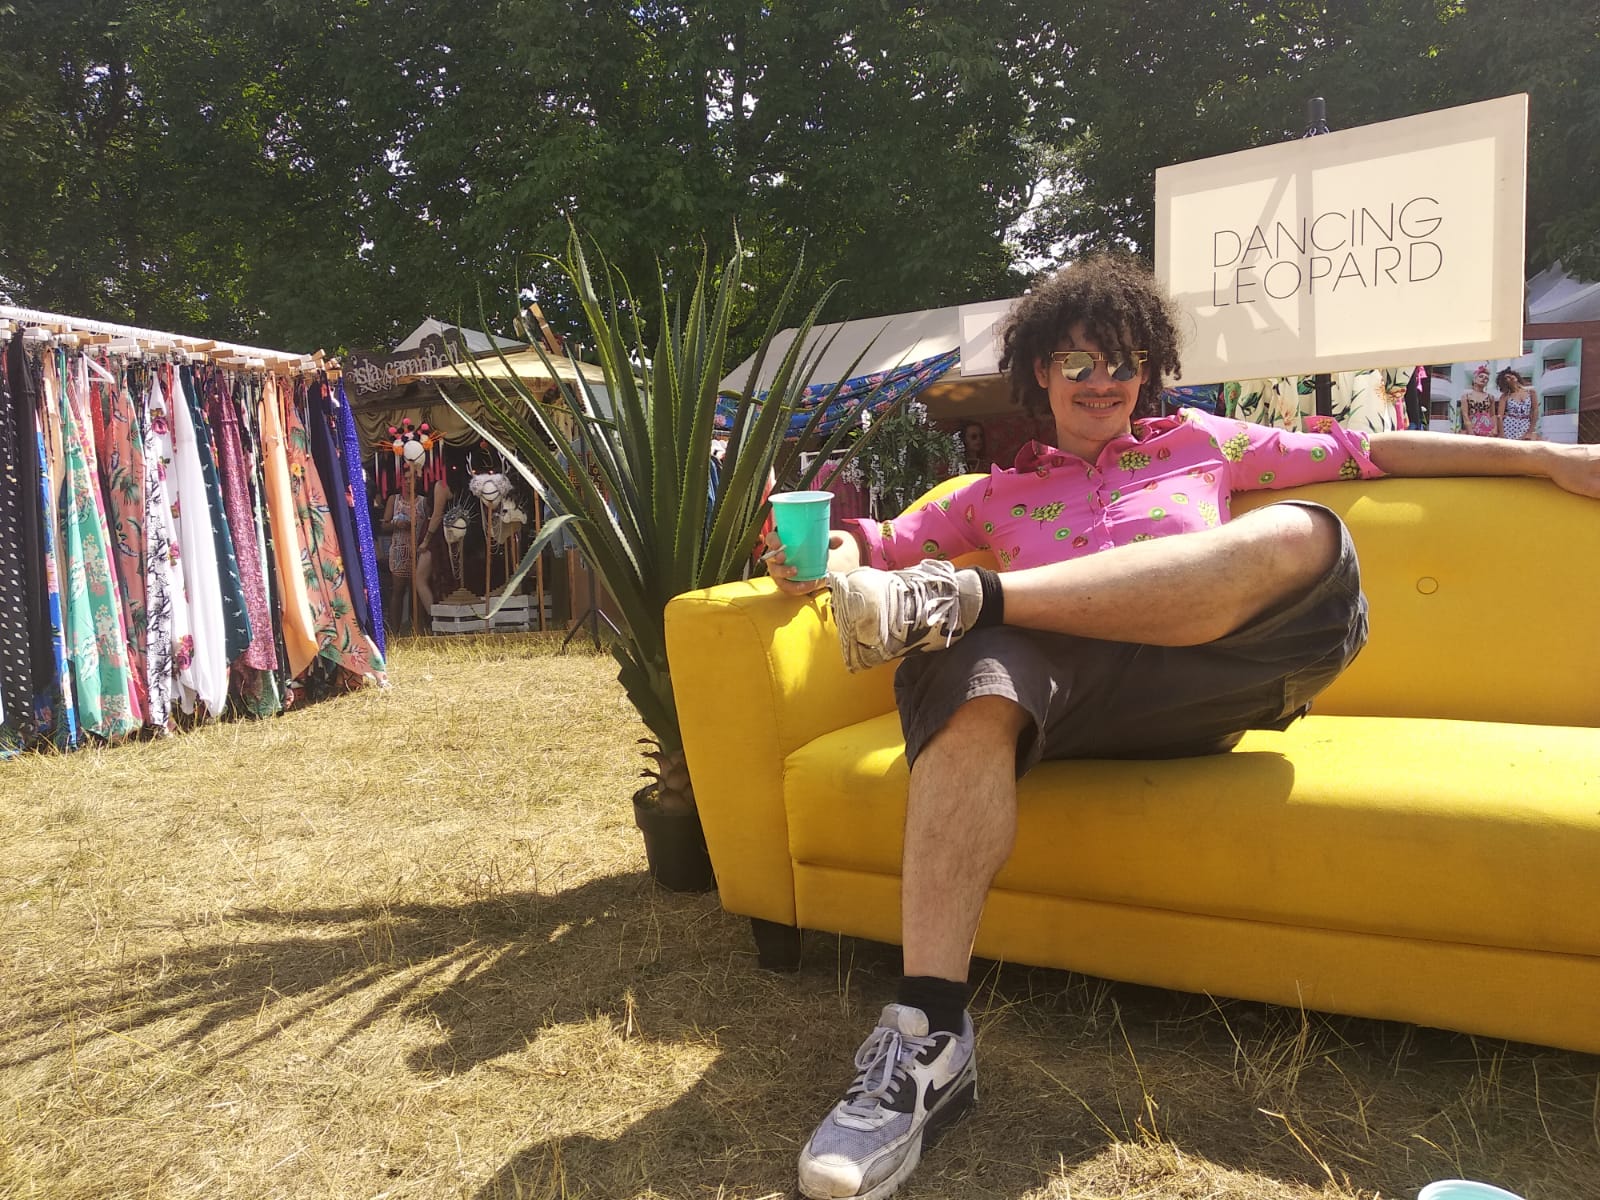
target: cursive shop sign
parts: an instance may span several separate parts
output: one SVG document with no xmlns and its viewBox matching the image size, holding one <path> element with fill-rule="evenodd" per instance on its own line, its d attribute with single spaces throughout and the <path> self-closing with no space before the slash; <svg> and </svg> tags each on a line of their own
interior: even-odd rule
<svg viewBox="0 0 1600 1200">
<path fill-rule="evenodd" d="M 344 372 L 347 391 L 352 400 L 359 403 L 395 399 L 404 391 L 407 382 L 426 371 L 448 366 L 472 357 L 459 330 L 448 327 L 443 334 L 430 334 L 414 348 L 389 354 L 354 352 L 345 357 Z"/>
<path fill-rule="evenodd" d="M 1501 356 L 1521 347 L 1527 96 L 1518 95 L 1160 169 L 1156 176 L 1156 272 L 1189 318 L 1181 382 L 1188 384 Z"/>
</svg>

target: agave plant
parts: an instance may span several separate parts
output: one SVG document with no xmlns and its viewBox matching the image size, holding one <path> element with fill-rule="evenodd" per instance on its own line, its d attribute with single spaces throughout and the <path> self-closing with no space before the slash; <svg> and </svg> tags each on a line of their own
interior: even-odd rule
<svg viewBox="0 0 1600 1200">
<path fill-rule="evenodd" d="M 591 272 L 580 237 L 573 231 L 565 258 L 554 259 L 576 290 L 612 405 L 608 415 L 578 371 L 576 383 L 559 383 L 559 399 L 537 396 L 511 371 L 504 382 L 470 362 L 462 366 L 493 421 L 489 429 L 456 409 L 511 462 L 557 513 L 527 549 L 518 578 L 563 528 L 578 543 L 621 615 L 621 637 L 612 644 L 621 683 L 648 730 L 656 803 L 670 811 L 694 809 L 666 653 L 664 623 L 667 601 L 682 592 L 740 579 L 748 573 L 770 507 L 765 497 L 772 478 L 808 488 L 830 452 L 841 445 L 877 392 L 860 399 L 824 440 L 817 431 L 836 399 L 838 384 L 813 410 L 800 439 L 786 438 L 817 361 L 832 340 L 808 338 L 830 290 L 806 313 L 763 395 L 754 390 L 801 276 L 798 264 L 768 320 L 743 391 L 722 393 L 731 309 L 741 295 L 741 245 L 714 274 L 703 257 L 689 296 L 673 295 L 657 271 L 658 328 L 648 336 L 634 291 L 601 255 L 599 273 Z M 728 436 L 715 488 L 712 473 L 712 435 Z M 731 426 L 722 432 L 713 424 L 720 398 L 734 407 Z M 801 446 L 823 451 L 807 470 L 797 469 Z M 575 439 L 580 439 L 590 470 L 573 469 Z M 533 342 L 552 379 L 558 377 L 543 347 Z M 871 436 L 870 430 L 856 441 L 852 454 Z"/>
</svg>

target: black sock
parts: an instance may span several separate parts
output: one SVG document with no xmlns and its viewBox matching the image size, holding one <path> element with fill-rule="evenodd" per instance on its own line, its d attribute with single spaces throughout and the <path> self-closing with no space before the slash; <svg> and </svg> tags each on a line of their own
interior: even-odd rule
<svg viewBox="0 0 1600 1200">
<path fill-rule="evenodd" d="M 927 1015 L 930 1032 L 943 1031 L 959 1034 L 963 1030 L 964 1014 L 971 994 L 967 982 L 924 976 L 902 976 L 898 985 L 897 1004 L 919 1009 Z"/>
<path fill-rule="evenodd" d="M 979 628 L 1004 624 L 1004 602 L 1003 591 L 999 574 L 992 570 L 981 567 L 973 567 L 979 579 L 982 591 L 982 605 L 978 615 L 974 621 L 972 627 Z"/>
</svg>

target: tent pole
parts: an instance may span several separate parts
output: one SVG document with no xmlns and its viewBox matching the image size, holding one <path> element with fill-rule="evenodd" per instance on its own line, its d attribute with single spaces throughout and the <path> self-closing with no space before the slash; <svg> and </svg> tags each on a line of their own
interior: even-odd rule
<svg viewBox="0 0 1600 1200">
<path fill-rule="evenodd" d="M 413 637 L 418 634 L 420 626 L 418 618 L 417 545 L 416 532 L 417 514 L 416 510 L 414 473 L 406 463 L 402 468 L 404 472 L 404 488 L 407 498 L 408 526 L 408 536 L 410 547 L 411 581 L 410 594 L 410 627 Z"/>
<path fill-rule="evenodd" d="M 543 555 L 542 550 L 535 564 L 536 588 L 535 602 L 538 614 L 538 627 L 541 633 L 547 631 L 543 607 L 544 599 L 544 585 L 542 565 Z M 535 531 L 536 539 L 542 528 L 542 502 L 536 492 L 533 499 Z"/>
</svg>

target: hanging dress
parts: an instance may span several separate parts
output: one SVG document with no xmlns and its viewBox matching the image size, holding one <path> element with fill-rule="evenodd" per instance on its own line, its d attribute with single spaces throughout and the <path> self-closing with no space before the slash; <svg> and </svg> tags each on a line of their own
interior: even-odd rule
<svg viewBox="0 0 1600 1200">
<path fill-rule="evenodd" d="M 149 719 L 147 656 L 148 623 L 146 587 L 145 474 L 143 432 L 137 405 L 128 387 L 126 372 L 118 372 L 113 383 L 90 387 L 95 399 L 97 443 L 113 556 L 128 636 L 128 653 L 141 719 Z"/>
<path fill-rule="evenodd" d="M 380 653 L 386 655 L 385 634 L 381 592 L 382 588 L 371 522 L 371 510 L 363 467 L 363 454 L 352 410 L 341 379 L 337 385 L 339 431 L 354 511 L 354 521 L 371 625 L 366 629 Z"/>
<path fill-rule="evenodd" d="M 230 665 L 246 652 L 251 643 L 250 619 L 228 513 L 223 496 L 213 435 L 201 396 L 204 380 L 197 377 L 194 367 L 186 365 L 180 369 L 180 379 L 193 424 L 214 545 L 218 579 L 222 590 L 225 657 Z"/>
<path fill-rule="evenodd" d="M 327 499 L 311 456 L 305 422 L 291 393 L 282 407 L 289 472 L 299 526 L 302 574 L 311 605 L 319 657 L 350 673 L 352 683 L 367 679 L 384 683 L 384 659 L 356 621 L 348 580 L 331 523 Z"/>
<path fill-rule="evenodd" d="M 290 679 L 299 679 L 316 658 L 318 647 L 307 584 L 301 565 L 300 533 L 284 428 L 284 393 L 292 394 L 292 382 L 269 376 L 264 384 L 259 409 L 259 421 L 269 519 L 274 547 L 275 577 L 278 582 L 283 635 Z"/>
<path fill-rule="evenodd" d="M 281 709 L 272 675 L 278 663 L 250 485 L 251 469 L 244 450 L 244 440 L 233 398 L 234 385 L 214 374 L 204 386 L 206 416 L 212 431 L 222 492 L 250 630 L 250 641 L 244 653 L 231 662 L 230 700 L 237 710 L 254 717 L 272 716 Z"/>
<path fill-rule="evenodd" d="M 42 368 L 34 379 L 36 403 L 34 421 L 41 503 L 42 561 L 44 568 L 46 629 L 50 659 L 46 671 L 34 671 L 36 725 L 58 749 L 71 749 L 78 744 L 80 735 L 67 654 L 66 614 L 64 593 L 65 569 L 61 546 L 59 494 L 64 472 L 61 426 L 58 354 L 52 351 L 43 356 Z"/>
<path fill-rule="evenodd" d="M 356 536 L 353 509 L 354 495 L 346 474 L 342 445 L 335 437 L 334 398 L 326 380 L 319 378 L 311 381 L 307 388 L 306 418 L 310 450 L 324 488 L 339 555 L 347 575 L 356 623 L 370 636 L 371 617 L 364 582 L 364 569 Z"/>
<path fill-rule="evenodd" d="M 172 438 L 166 396 L 158 374 L 152 373 L 142 406 L 146 471 L 144 476 L 146 612 L 146 679 L 149 699 L 148 724 L 166 730 L 171 724 L 173 694 L 181 675 L 189 671 L 193 648 L 189 609 L 182 576 L 174 504 L 169 491 L 169 472 L 172 455 Z"/>
<path fill-rule="evenodd" d="M 33 686 L 26 570 L 23 558 L 25 548 L 22 535 L 23 505 L 25 493 L 21 464 L 24 447 L 19 434 L 19 415 L 6 370 L 0 370 L 0 754 L 16 750 L 31 738 L 33 729 Z M 27 446 L 28 455 L 33 455 L 33 446 Z"/>
<path fill-rule="evenodd" d="M 127 657 L 127 634 L 111 552 L 109 531 L 102 507 L 98 467 L 94 452 L 87 358 L 79 354 L 67 376 L 65 401 L 60 405 L 65 473 L 61 517 L 65 579 L 67 652 L 72 666 L 72 685 L 81 729 L 108 740 L 128 736 L 142 725 L 142 716 L 137 711 L 132 669 Z"/>
<path fill-rule="evenodd" d="M 34 698 L 22 713 L 11 713 L 8 718 L 13 731 L 25 731 L 28 742 L 40 731 L 36 707 L 37 697 L 52 691 L 57 671 L 56 646 L 51 614 L 47 559 L 54 551 L 47 552 L 45 511 L 50 493 L 44 476 L 46 461 L 39 424 L 39 391 L 34 360 L 25 353 L 23 331 L 18 329 L 5 349 L 7 382 L 15 413 L 16 465 L 20 489 L 19 497 L 28 651 L 27 673 Z"/>
<path fill-rule="evenodd" d="M 262 377 L 256 376 L 236 390 L 233 397 L 239 421 L 240 434 L 249 472 L 248 478 L 259 559 L 261 564 L 273 645 L 274 667 L 270 672 L 258 673 L 255 682 L 259 689 L 252 712 L 281 712 L 284 706 L 283 689 L 287 676 L 287 656 L 280 609 L 277 599 L 282 593 L 282 585 L 277 576 L 271 529 L 266 520 L 267 502 L 264 479 L 259 422 Z"/>
<path fill-rule="evenodd" d="M 242 655 L 243 664 L 258 670 L 272 670 L 277 665 L 249 485 L 249 468 L 229 387 L 220 379 L 212 379 L 207 386 L 206 414 L 216 443 L 221 489 L 250 630 L 250 640 Z"/>
<path fill-rule="evenodd" d="M 212 719 L 224 712 L 228 685 L 228 653 L 222 581 L 216 551 L 217 542 L 193 414 L 182 386 L 181 372 L 189 368 L 181 368 L 174 393 L 169 396 L 169 418 L 172 424 L 173 444 L 172 470 L 168 481 L 176 484 L 173 508 L 176 517 L 184 589 L 189 599 L 193 636 L 193 652 L 184 681 L 183 708 L 186 713 L 195 712 L 191 691 Z"/>
</svg>

